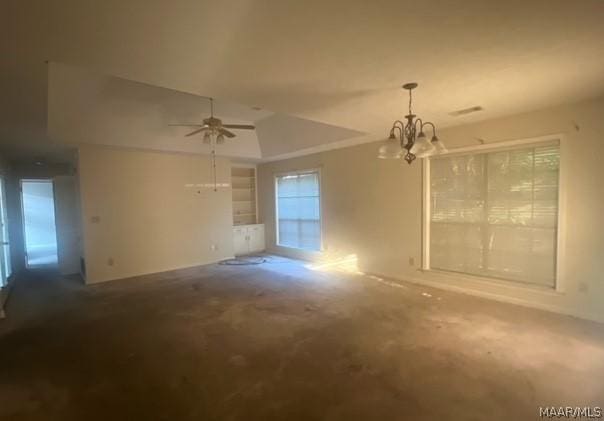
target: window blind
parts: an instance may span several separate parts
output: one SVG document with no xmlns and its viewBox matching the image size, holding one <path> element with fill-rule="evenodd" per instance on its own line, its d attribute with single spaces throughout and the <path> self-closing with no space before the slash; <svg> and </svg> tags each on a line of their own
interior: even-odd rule
<svg viewBox="0 0 604 421">
<path fill-rule="evenodd" d="M 554 286 L 555 280 L 559 184 L 559 145 L 547 145 L 431 159 L 430 165 L 430 196 L 431 204 L 430 227 L 430 267 L 438 269 L 549 286 Z"/>
<path fill-rule="evenodd" d="M 314 172 L 297 173 L 278 176 L 276 183 L 278 245 L 309 250 L 320 250 L 321 246 L 320 194 L 319 181 L 319 172 Z"/>
</svg>

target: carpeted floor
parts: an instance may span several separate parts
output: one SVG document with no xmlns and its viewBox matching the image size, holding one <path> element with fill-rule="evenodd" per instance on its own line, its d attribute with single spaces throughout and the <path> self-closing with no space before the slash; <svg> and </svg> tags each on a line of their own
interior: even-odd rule
<svg viewBox="0 0 604 421">
<path fill-rule="evenodd" d="M 0 321 L 0 419 L 5 420 L 509 420 L 538 419 L 540 406 L 604 406 L 604 326 L 574 318 L 458 294 L 346 272 L 313 270 L 301 262 L 270 256 L 265 264 L 250 266 L 207 266 L 89 286 L 51 274 L 33 273 L 18 279 L 7 306 L 8 319 Z"/>
</svg>

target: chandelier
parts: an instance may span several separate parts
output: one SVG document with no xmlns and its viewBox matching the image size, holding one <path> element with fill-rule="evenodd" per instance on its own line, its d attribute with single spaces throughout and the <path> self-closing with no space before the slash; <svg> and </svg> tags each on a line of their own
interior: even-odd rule
<svg viewBox="0 0 604 421">
<path fill-rule="evenodd" d="M 395 159 L 404 158 L 410 165 L 417 157 L 422 158 L 448 151 L 436 135 L 436 129 L 434 124 L 428 121 L 424 122 L 412 112 L 412 91 L 419 85 L 416 83 L 407 83 L 401 87 L 409 91 L 409 110 L 407 115 L 405 115 L 406 123 L 400 120 L 396 120 L 393 124 L 388 138 L 379 149 L 378 158 L 385 159 Z M 426 135 L 425 129 L 430 129 L 432 135 L 429 141 Z"/>
</svg>

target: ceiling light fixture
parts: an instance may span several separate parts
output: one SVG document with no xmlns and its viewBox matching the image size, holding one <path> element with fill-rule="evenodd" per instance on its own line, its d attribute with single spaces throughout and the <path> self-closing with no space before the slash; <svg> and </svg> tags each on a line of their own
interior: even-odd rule
<svg viewBox="0 0 604 421">
<path fill-rule="evenodd" d="M 213 110 L 213 98 L 208 98 L 210 103 L 210 117 L 203 120 L 203 124 L 170 124 L 170 126 L 181 126 L 194 128 L 193 131 L 184 136 L 189 137 L 203 132 L 203 143 L 211 146 L 212 173 L 214 184 L 214 191 L 217 192 L 216 158 L 216 153 L 215 146 L 224 144 L 227 136 L 229 138 L 233 138 L 237 135 L 226 129 L 245 130 L 254 130 L 256 126 L 244 124 L 223 124 L 221 119 L 214 117 Z"/>
<path fill-rule="evenodd" d="M 400 120 L 396 120 L 393 124 L 388 138 L 379 149 L 378 158 L 385 159 L 398 159 L 402 157 L 410 164 L 418 157 L 422 158 L 447 151 L 442 141 L 440 141 L 436 135 L 436 129 L 434 124 L 428 121 L 424 122 L 412 112 L 412 91 L 419 85 L 416 83 L 407 83 L 401 87 L 409 91 L 409 110 L 407 115 L 405 115 L 406 123 Z M 428 127 L 431 129 L 431 137 L 429 141 L 424 129 Z"/>
</svg>

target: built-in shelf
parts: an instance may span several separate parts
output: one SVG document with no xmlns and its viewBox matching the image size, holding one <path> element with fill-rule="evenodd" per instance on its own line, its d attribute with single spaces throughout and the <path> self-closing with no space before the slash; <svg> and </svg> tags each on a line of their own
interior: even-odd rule
<svg viewBox="0 0 604 421">
<path fill-rule="evenodd" d="M 231 171 L 232 199 L 233 205 L 233 225 L 246 225 L 255 224 L 257 220 L 256 215 L 256 187 L 255 168 L 251 167 L 242 167 L 232 166 Z"/>
</svg>

